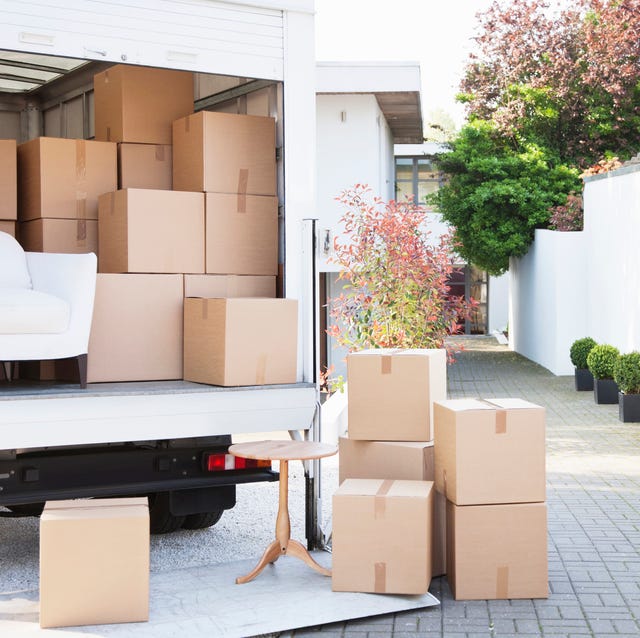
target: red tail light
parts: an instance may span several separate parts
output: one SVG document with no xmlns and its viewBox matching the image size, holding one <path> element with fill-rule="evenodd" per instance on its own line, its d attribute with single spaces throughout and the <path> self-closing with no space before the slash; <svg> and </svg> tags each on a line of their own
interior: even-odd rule
<svg viewBox="0 0 640 638">
<path fill-rule="evenodd" d="M 217 454 L 205 454 L 205 467 L 207 471 L 214 472 L 228 470 L 248 469 L 259 468 L 271 468 L 271 461 L 265 460 L 248 459 L 243 457 L 238 457 L 228 454 L 219 453 Z"/>
</svg>

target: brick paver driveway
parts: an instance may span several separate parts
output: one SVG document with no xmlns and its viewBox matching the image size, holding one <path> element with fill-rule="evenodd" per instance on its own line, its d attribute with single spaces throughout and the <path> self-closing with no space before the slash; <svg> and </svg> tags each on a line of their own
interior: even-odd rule
<svg viewBox="0 0 640 638">
<path fill-rule="evenodd" d="M 449 397 L 520 397 L 543 406 L 547 409 L 547 495 L 549 515 L 549 569 L 550 595 L 547 600 L 483 601 L 453 601 L 445 578 L 434 579 L 431 592 L 441 600 L 441 607 L 288 632 L 281 636 L 314 636 L 352 638 L 439 636 L 446 638 L 517 637 L 640 637 L 640 424 L 622 424 L 617 417 L 617 406 L 595 405 L 592 393 L 574 391 L 572 377 L 556 377 L 544 369 L 497 344 L 494 338 L 465 338 L 466 349 L 449 371 Z"/>
</svg>

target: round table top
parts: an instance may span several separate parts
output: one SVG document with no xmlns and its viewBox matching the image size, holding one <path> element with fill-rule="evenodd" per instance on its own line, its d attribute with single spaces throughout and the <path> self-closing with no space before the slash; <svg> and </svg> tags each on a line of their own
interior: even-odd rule
<svg viewBox="0 0 640 638">
<path fill-rule="evenodd" d="M 229 447 L 229 453 L 235 456 L 259 460 L 278 460 L 282 461 L 315 459 L 330 456 L 336 454 L 338 450 L 337 446 L 311 441 L 283 440 L 267 440 L 234 444 Z"/>
</svg>

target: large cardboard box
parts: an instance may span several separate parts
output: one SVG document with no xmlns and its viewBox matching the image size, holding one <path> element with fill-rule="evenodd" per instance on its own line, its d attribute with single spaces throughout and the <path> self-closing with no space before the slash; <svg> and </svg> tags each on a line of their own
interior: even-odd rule
<svg viewBox="0 0 640 638">
<path fill-rule="evenodd" d="M 172 146 L 164 144 L 141 144 L 119 143 L 118 148 L 118 189 L 137 188 L 168 190 L 172 190 Z"/>
<path fill-rule="evenodd" d="M 333 495 L 332 534 L 332 590 L 337 591 L 408 594 L 425 594 L 428 590 L 432 575 L 431 554 L 432 509 L 433 505 L 432 482 L 370 479 L 346 479 Z"/>
<path fill-rule="evenodd" d="M 99 200 L 99 273 L 204 273 L 204 195 L 200 193 L 139 189 L 126 189 L 102 195 Z"/>
<path fill-rule="evenodd" d="M 267 275 L 276 276 L 278 269 L 278 202 L 276 197 L 234 194 L 206 193 L 205 199 L 206 223 L 206 272 L 214 274 Z"/>
<path fill-rule="evenodd" d="M 113 499 L 80 500 L 47 502 L 40 520 L 40 625 L 42 628 L 147 621 L 149 612 L 149 512 L 146 498 L 119 498 Z"/>
<path fill-rule="evenodd" d="M 16 236 L 16 230 L 17 222 L 13 221 L 0 220 L 0 232 L 4 232 L 9 234 L 15 238 Z"/>
<path fill-rule="evenodd" d="M 347 358 L 347 368 L 349 395 L 348 408 L 348 434 L 350 439 L 365 440 L 419 441 L 430 441 L 433 437 L 433 401 L 446 399 L 446 352 L 442 349 L 416 349 L 410 350 L 372 349 L 349 354 Z"/>
<path fill-rule="evenodd" d="M 202 111 L 173 122 L 173 188 L 177 190 L 235 193 L 250 195 L 276 195 L 275 119 L 268 117 Z"/>
<path fill-rule="evenodd" d="M 210 275 L 184 274 L 184 297 L 191 297 L 222 298 L 251 297 L 276 298 L 276 279 L 272 276 Z"/>
<path fill-rule="evenodd" d="M 194 100 L 193 74 L 189 72 L 128 65 L 116 65 L 94 76 L 95 139 L 114 142 L 124 142 L 154 144 L 172 144 L 172 122 L 193 112 Z"/>
<path fill-rule="evenodd" d="M 21 222 L 39 218 L 98 219 L 98 198 L 101 194 L 115 190 L 117 186 L 117 149 L 115 143 L 46 137 L 40 137 L 19 145 L 17 149 L 18 162 L 19 196 L 18 217 Z"/>
<path fill-rule="evenodd" d="M 473 399 L 459 399 L 439 402 L 434 405 L 435 429 L 435 442 L 436 489 L 445 494 L 448 499 L 457 505 L 472 505 L 545 501 L 545 415 L 544 408 L 520 399 L 492 399 L 485 401 Z"/>
<path fill-rule="evenodd" d="M 0 139 L 0 220 L 17 220 L 17 145 L 15 140 L 9 139 Z"/>
<path fill-rule="evenodd" d="M 367 479 L 371 478 L 399 480 L 434 480 L 434 448 L 432 442 L 360 441 L 343 437 L 339 438 L 339 483 L 351 478 Z M 433 527 L 432 532 L 432 576 L 436 577 L 446 573 L 446 549 L 445 545 L 446 535 L 446 500 L 442 494 L 434 491 Z"/>
<path fill-rule="evenodd" d="M 70 219 L 51 219 L 45 218 L 20 223 L 20 242 L 25 250 L 36 252 L 65 253 L 84 253 L 91 252 L 98 253 L 98 220 Z"/>
<path fill-rule="evenodd" d="M 297 340 L 298 306 L 296 299 L 261 299 L 243 298 L 225 299 L 185 298 L 184 303 L 184 380 L 223 386 L 236 386 L 295 383 L 297 371 Z"/>
<path fill-rule="evenodd" d="M 163 380 L 182 379 L 183 341 L 183 275 L 171 274 L 98 274 L 93 317 L 88 352 L 88 382 Z"/>
<path fill-rule="evenodd" d="M 547 522 L 546 503 L 466 506 L 460 506 L 447 502 L 447 576 L 455 600 L 491 599 L 548 598 Z"/>
</svg>

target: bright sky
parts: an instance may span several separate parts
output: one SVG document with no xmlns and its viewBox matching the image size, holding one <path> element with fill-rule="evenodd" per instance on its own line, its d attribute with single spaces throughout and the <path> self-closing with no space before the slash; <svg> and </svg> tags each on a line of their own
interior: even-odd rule
<svg viewBox="0 0 640 638">
<path fill-rule="evenodd" d="M 422 105 L 424 114 L 439 107 L 451 115 L 459 127 L 464 117 L 462 106 L 456 104 L 454 99 L 462 74 L 462 70 L 472 47 L 476 13 L 487 8 L 492 0 L 393 0 L 316 0 L 316 60 L 321 61 L 420 61 L 422 82 Z"/>
</svg>

